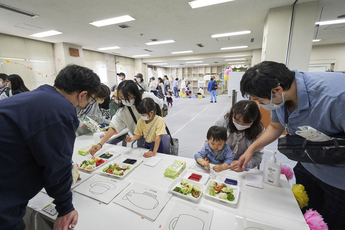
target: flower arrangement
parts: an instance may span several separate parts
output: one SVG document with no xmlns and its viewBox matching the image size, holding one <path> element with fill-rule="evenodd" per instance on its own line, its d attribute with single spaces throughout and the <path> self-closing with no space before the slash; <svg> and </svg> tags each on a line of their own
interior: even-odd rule
<svg viewBox="0 0 345 230">
<path fill-rule="evenodd" d="M 282 165 L 281 168 L 281 174 L 285 174 L 285 175 L 287 179 L 287 180 L 291 180 L 293 178 L 294 174 L 291 168 L 284 165 Z"/>
<path fill-rule="evenodd" d="M 303 185 L 299 184 L 294 184 L 292 187 L 292 191 L 301 209 L 307 206 L 308 206 L 309 197 L 308 196 Z"/>
<path fill-rule="evenodd" d="M 311 209 L 310 209 L 305 212 L 304 217 L 311 230 L 328 230 L 328 226 L 327 225 L 324 221 L 322 216 L 316 211 L 314 211 Z"/>
</svg>

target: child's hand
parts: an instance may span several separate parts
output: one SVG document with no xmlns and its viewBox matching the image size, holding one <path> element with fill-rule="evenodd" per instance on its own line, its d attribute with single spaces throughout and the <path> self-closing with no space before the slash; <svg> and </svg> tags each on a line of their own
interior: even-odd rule
<svg viewBox="0 0 345 230">
<path fill-rule="evenodd" d="M 210 159 L 207 157 L 205 157 L 204 160 L 208 162 L 210 162 Z"/>
<path fill-rule="evenodd" d="M 221 166 L 223 165 L 215 165 L 213 168 L 214 171 L 217 172 L 223 171 L 225 169 Z"/>
<path fill-rule="evenodd" d="M 127 136 L 125 140 L 127 142 L 132 142 L 132 138 L 128 136 Z"/>
<path fill-rule="evenodd" d="M 208 161 L 204 160 L 202 163 L 202 166 L 208 169 L 209 170 L 210 170 L 210 166 Z"/>
<path fill-rule="evenodd" d="M 146 158 L 155 156 L 155 153 L 151 152 L 146 152 L 142 155 Z"/>
</svg>

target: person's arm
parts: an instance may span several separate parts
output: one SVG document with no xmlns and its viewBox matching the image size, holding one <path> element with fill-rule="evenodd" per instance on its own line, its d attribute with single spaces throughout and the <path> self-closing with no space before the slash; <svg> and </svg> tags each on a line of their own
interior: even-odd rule
<svg viewBox="0 0 345 230">
<path fill-rule="evenodd" d="M 205 158 L 207 157 L 207 153 L 206 146 L 205 144 L 199 152 L 198 150 L 198 153 L 194 155 L 194 157 L 197 163 L 205 167 L 210 170 L 210 168 L 209 161 L 206 161 Z"/>
<path fill-rule="evenodd" d="M 135 134 L 137 135 L 132 136 L 134 137 L 128 137 L 130 136 L 126 137 L 125 141 L 128 142 L 132 142 L 137 140 L 141 138 L 143 136 L 139 135 Z"/>
<path fill-rule="evenodd" d="M 89 150 L 89 151 L 92 156 L 103 147 L 104 144 L 115 134 L 116 130 L 114 128 L 110 127 L 103 138 L 102 138 L 100 142 L 92 146 Z"/>
<path fill-rule="evenodd" d="M 224 163 L 220 165 L 215 165 L 213 168 L 215 172 L 219 172 L 225 170 L 229 168 L 229 164 L 225 163 Z"/>
<path fill-rule="evenodd" d="M 58 213 L 57 226 L 61 226 L 60 229 L 67 229 L 69 225 L 75 226 L 77 222 L 78 218 L 77 212 L 74 208 L 72 202 L 72 192 L 71 194 L 72 177 L 71 173 L 72 163 L 71 165 L 75 136 L 74 127 L 76 126 L 75 121 L 64 121 L 62 122 L 58 122 L 43 129 L 33 135 L 26 140 L 29 146 L 31 152 L 37 163 L 43 169 L 43 174 L 44 186 L 48 195 L 54 199 Z"/>
<path fill-rule="evenodd" d="M 196 159 L 197 163 L 198 163 L 204 167 L 206 167 L 209 171 L 210 169 L 209 161 L 204 160 L 206 159 L 200 158 L 198 158 Z"/>
<path fill-rule="evenodd" d="M 281 124 L 280 122 L 275 122 L 271 121 L 269 125 L 263 133 L 256 141 L 252 143 L 239 159 L 238 162 L 238 166 L 239 170 L 243 171 L 247 165 L 250 160 L 251 160 L 254 153 L 256 151 L 262 148 L 276 140 L 284 132 L 284 128 Z"/>
<path fill-rule="evenodd" d="M 147 158 L 147 157 L 151 157 L 155 156 L 158 150 L 160 143 L 161 139 L 161 135 L 157 135 L 155 139 L 154 150 L 153 148 L 152 152 L 147 152 L 142 155 Z"/>
</svg>

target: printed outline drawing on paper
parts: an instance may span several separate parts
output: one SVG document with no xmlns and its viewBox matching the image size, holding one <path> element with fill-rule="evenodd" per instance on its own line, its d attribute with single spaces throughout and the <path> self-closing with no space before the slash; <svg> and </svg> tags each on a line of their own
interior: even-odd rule
<svg viewBox="0 0 345 230">
<path fill-rule="evenodd" d="M 90 184 L 90 188 L 89 190 L 92 194 L 97 195 L 102 195 L 109 190 L 112 190 L 116 188 L 116 185 L 110 182 L 106 181 L 97 181 L 99 182 L 94 182 Z"/>
<path fill-rule="evenodd" d="M 199 226 L 201 227 L 197 229 L 199 230 L 203 230 L 205 226 L 205 222 L 203 220 L 196 216 L 188 214 L 181 213 L 178 217 L 175 217 L 170 221 L 169 226 L 169 230 L 174 230 L 176 226 L 179 221 L 181 221 L 183 222 L 179 224 L 183 226 L 190 225 L 190 223 L 183 223 L 187 221 L 188 222 L 192 221 L 191 216 L 194 220 L 197 219 L 202 226 Z M 180 217 L 183 216 L 183 220 L 180 220 Z M 195 229 L 197 228 L 192 228 Z M 178 230 L 177 228 L 176 230 Z"/>
<path fill-rule="evenodd" d="M 135 206 L 142 209 L 147 210 L 152 210 L 159 206 L 159 201 L 155 198 L 158 196 L 148 192 L 138 193 L 137 193 L 133 190 L 131 190 L 121 199 L 126 200 L 127 200 L 130 202 Z"/>
</svg>

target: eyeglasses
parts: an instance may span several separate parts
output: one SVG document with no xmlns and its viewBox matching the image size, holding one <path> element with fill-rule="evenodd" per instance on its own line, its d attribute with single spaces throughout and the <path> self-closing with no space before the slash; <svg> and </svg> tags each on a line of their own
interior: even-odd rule
<svg viewBox="0 0 345 230">
<path fill-rule="evenodd" d="M 90 104 L 90 105 L 94 105 L 92 104 L 96 103 L 96 99 L 92 96 L 89 94 L 87 95 L 92 98 L 92 100 Z"/>
</svg>

